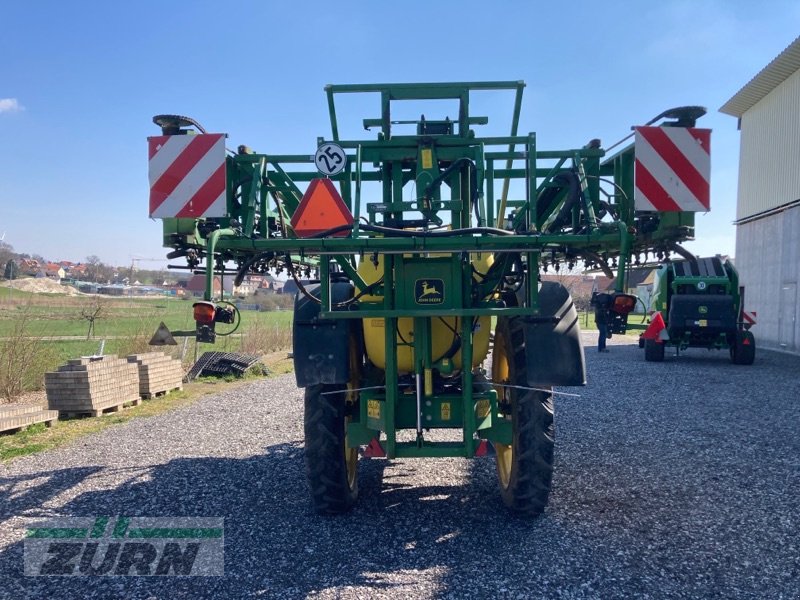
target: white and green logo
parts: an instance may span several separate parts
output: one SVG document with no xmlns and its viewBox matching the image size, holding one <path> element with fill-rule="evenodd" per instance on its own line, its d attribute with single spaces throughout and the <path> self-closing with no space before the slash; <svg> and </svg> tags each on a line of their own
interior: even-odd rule
<svg viewBox="0 0 800 600">
<path fill-rule="evenodd" d="M 28 528 L 24 542 L 24 573 L 29 576 L 219 576 L 224 575 L 224 519 L 199 517 L 98 517 L 70 517 L 47 521 Z"/>
</svg>

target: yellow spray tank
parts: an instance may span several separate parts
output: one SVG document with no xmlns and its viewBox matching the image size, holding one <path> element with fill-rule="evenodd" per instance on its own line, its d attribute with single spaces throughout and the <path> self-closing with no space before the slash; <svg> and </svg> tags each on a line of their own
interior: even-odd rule
<svg viewBox="0 0 800 600">
<path fill-rule="evenodd" d="M 433 362 L 436 363 L 444 358 L 454 345 L 462 324 L 461 317 L 435 317 L 431 323 L 431 350 Z M 385 339 L 384 334 L 385 320 L 381 318 L 364 318 L 363 323 L 364 338 L 367 356 L 374 365 L 381 369 L 386 369 Z M 414 372 L 414 319 L 409 317 L 397 319 L 397 369 L 400 374 Z M 473 368 L 481 364 L 488 355 L 491 324 L 491 317 L 487 315 L 478 317 L 465 317 L 474 320 L 473 331 Z M 368 286 L 380 279 L 384 271 L 382 255 L 377 255 L 377 265 L 369 260 L 362 260 L 358 267 L 358 273 Z M 473 277 L 479 281 L 493 263 L 493 254 L 470 254 L 474 272 Z M 462 356 L 460 348 L 450 359 L 454 370 L 462 370 Z M 364 295 L 361 299 L 366 302 L 379 302 L 384 298 L 380 295 Z"/>
</svg>

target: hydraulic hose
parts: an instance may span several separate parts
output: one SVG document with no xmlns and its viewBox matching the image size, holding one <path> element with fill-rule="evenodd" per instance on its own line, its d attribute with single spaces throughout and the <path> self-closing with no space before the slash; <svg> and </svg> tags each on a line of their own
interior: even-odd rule
<svg viewBox="0 0 800 600">
<path fill-rule="evenodd" d="M 440 186 L 443 181 L 459 168 L 464 165 L 468 165 L 470 169 L 470 188 L 471 192 L 470 203 L 473 209 L 477 222 L 480 226 L 480 218 L 478 202 L 477 170 L 473 161 L 467 158 L 460 158 L 452 163 L 449 167 L 440 173 L 425 189 L 423 193 L 423 197 L 428 198 L 436 188 Z"/>
<path fill-rule="evenodd" d="M 553 182 L 558 183 L 557 187 L 548 188 L 542 191 L 537 200 L 536 208 L 537 218 L 542 218 L 550 204 L 558 193 L 563 189 L 568 187 L 568 195 L 557 215 L 547 227 L 546 231 L 551 232 L 560 228 L 569 221 L 571 213 L 573 208 L 580 200 L 582 193 L 579 179 L 576 173 L 572 171 L 566 170 L 560 172 L 553 178 Z"/>
<path fill-rule="evenodd" d="M 684 248 L 677 243 L 674 242 L 669 245 L 669 249 L 675 252 L 685 259 L 690 261 L 693 263 L 697 263 L 697 257 L 692 253 L 688 250 Z"/>
<path fill-rule="evenodd" d="M 244 278 L 249 270 L 253 265 L 261 260 L 270 260 L 275 257 L 275 253 L 271 251 L 265 251 L 257 254 L 250 258 L 240 267 L 234 280 L 234 286 L 236 287 L 240 286 Z"/>
<path fill-rule="evenodd" d="M 453 237 L 468 234 L 505 235 L 514 235 L 514 232 L 492 227 L 473 227 L 442 231 L 422 231 L 398 229 L 376 225 L 361 224 L 359 229 L 377 233 L 381 233 L 389 237 Z M 342 225 L 321 232 L 309 237 L 313 239 L 326 238 L 345 231 L 352 231 L 353 225 Z"/>
</svg>

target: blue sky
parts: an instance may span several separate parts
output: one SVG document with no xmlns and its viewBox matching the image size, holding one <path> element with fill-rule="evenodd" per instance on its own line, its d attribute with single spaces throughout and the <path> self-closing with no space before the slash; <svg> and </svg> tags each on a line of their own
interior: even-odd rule
<svg viewBox="0 0 800 600">
<path fill-rule="evenodd" d="M 168 1 L 104 2 L 42 0 L 34 3 L 0 0 L 0 235 L 18 251 L 43 254 L 45 258 L 81 261 L 93 253 L 109 264 L 130 265 L 131 257 L 162 258 L 160 222 L 148 220 L 147 136 L 159 133 L 150 118 L 159 112 L 193 116 L 210 131 L 229 133 L 229 148 L 242 143 L 266 153 L 313 153 L 317 136 L 330 136 L 323 85 L 330 83 L 520 80 L 527 81 L 520 132 L 536 131 L 539 149 L 579 147 L 597 136 L 606 147 L 666 108 L 699 103 L 710 110 L 698 125 L 712 129 L 712 211 L 697 218 L 697 241 L 689 245 L 697 254 L 734 253 L 739 134 L 736 120 L 716 111 L 800 33 L 800 3 L 732 1 L 592 2 L 479 2 L 475 1 L 335 2 L 172 2 Z M 370 113 L 352 112 L 350 118 L 379 115 Z"/>
</svg>

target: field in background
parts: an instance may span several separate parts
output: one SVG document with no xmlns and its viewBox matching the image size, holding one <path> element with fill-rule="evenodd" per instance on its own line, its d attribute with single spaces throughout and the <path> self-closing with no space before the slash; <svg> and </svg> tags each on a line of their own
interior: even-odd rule
<svg viewBox="0 0 800 600">
<path fill-rule="evenodd" d="M 172 330 L 193 330 L 192 301 L 168 298 L 120 298 L 84 295 L 38 294 L 3 288 L 0 292 L 0 398 L 12 398 L 23 392 L 42 389 L 45 372 L 54 370 L 69 359 L 99 353 L 102 344 L 104 354 L 117 354 L 121 356 L 152 350 L 159 350 L 182 360 L 187 369 L 198 354 L 208 350 L 265 354 L 289 349 L 291 345 L 292 312 L 288 310 L 256 311 L 242 311 L 242 323 L 236 332 L 228 337 L 218 337 L 215 345 L 195 344 L 194 338 L 177 338 L 178 346 L 151 347 L 147 344 L 162 321 Z M 86 340 L 91 316 L 95 316 L 92 337 Z M 218 332 L 230 331 L 230 326 L 217 324 Z"/>
<path fill-rule="evenodd" d="M 261 355 L 291 349 L 292 311 L 287 309 L 263 311 L 241 310 L 242 322 L 238 330 L 229 337 L 219 336 L 215 345 L 197 344 L 193 338 L 177 338 L 178 346 L 151 347 L 147 344 L 162 321 L 173 330 L 193 330 L 192 299 L 156 298 L 121 298 L 88 295 L 72 296 L 24 292 L 16 289 L 0 288 L 0 398 L 12 398 L 23 392 L 42 389 L 45 372 L 54 370 L 69 359 L 100 353 L 115 354 L 122 356 L 157 349 L 183 361 L 185 368 L 189 368 L 199 354 L 206 351 L 241 352 Z M 581 312 L 578 316 L 582 330 L 596 330 L 592 312 Z M 280 300 L 288 307 L 291 303 L 291 298 L 267 297 L 270 307 Z M 89 327 L 87 316 L 96 315 L 91 339 L 86 339 Z M 632 314 L 630 324 L 638 324 L 641 316 Z M 218 324 L 218 332 L 228 331 L 230 326 Z"/>
</svg>

